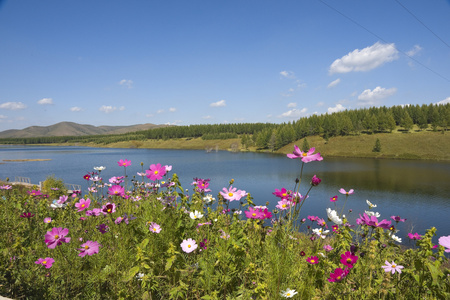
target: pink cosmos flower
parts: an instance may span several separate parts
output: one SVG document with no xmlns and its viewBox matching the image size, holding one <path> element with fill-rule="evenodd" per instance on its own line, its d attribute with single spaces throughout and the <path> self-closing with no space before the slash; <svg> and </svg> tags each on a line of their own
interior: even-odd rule
<svg viewBox="0 0 450 300">
<path fill-rule="evenodd" d="M 123 182 L 124 182 L 124 176 L 120 176 L 118 177 L 114 176 L 110 178 L 109 181 L 110 183 L 118 185 L 119 184 Z"/>
<path fill-rule="evenodd" d="M 91 176 L 90 174 L 87 174 L 83 176 L 84 179 L 88 181 L 90 180 Z"/>
<path fill-rule="evenodd" d="M 385 229 L 389 229 L 391 225 L 391 221 L 387 221 L 386 219 L 381 220 L 383 221 L 378 221 L 377 217 L 375 216 L 371 216 L 369 217 L 365 212 L 362 217 L 360 214 L 360 218 L 356 219 L 356 223 L 360 225 L 367 225 L 373 227 L 379 227 Z"/>
<path fill-rule="evenodd" d="M 10 185 L 2 185 L 4 186 L 0 186 L 0 190 L 7 190 L 12 189 L 12 186 Z"/>
<path fill-rule="evenodd" d="M 219 192 L 224 198 L 225 199 L 231 201 L 229 202 L 235 201 L 239 201 L 241 198 L 246 196 L 248 194 L 244 191 L 242 190 L 237 190 L 237 188 L 233 188 L 231 185 L 228 190 L 225 188 L 223 188 L 221 192 Z"/>
<path fill-rule="evenodd" d="M 337 232 L 339 228 L 339 226 L 337 225 L 332 225 L 332 230 L 333 232 Z"/>
<path fill-rule="evenodd" d="M 148 170 L 146 170 L 147 177 L 151 180 L 153 181 L 162 179 L 163 177 L 166 173 L 166 168 L 160 164 L 159 163 L 155 165 L 155 164 L 150 165 L 150 169 Z"/>
<path fill-rule="evenodd" d="M 446 248 L 445 251 L 445 252 L 449 253 L 450 251 L 450 235 L 448 236 L 444 236 L 440 237 L 438 241 L 439 245 L 440 245 Z"/>
<path fill-rule="evenodd" d="M 209 187 L 209 183 L 210 179 L 208 179 L 194 178 L 194 182 L 191 184 L 195 186 L 195 190 L 198 192 L 209 192 L 212 190 L 207 187 Z"/>
<path fill-rule="evenodd" d="M 172 170 L 172 166 L 170 165 L 165 165 L 164 167 L 166 171 L 166 173 L 170 172 Z"/>
<path fill-rule="evenodd" d="M 119 167 L 120 166 L 126 167 L 131 165 L 131 161 L 130 161 L 126 159 L 125 160 L 121 159 L 118 163 Z"/>
<path fill-rule="evenodd" d="M 35 264 L 40 264 L 44 266 L 48 269 L 52 267 L 52 264 L 56 261 L 53 258 L 47 257 L 45 259 L 43 258 L 39 258 L 36 262 L 35 260 Z"/>
<path fill-rule="evenodd" d="M 330 278 L 327 280 L 330 282 L 339 282 L 345 278 L 348 274 L 349 273 L 349 269 L 347 268 L 345 268 L 345 270 L 340 269 L 342 268 L 337 268 L 334 270 L 335 271 L 330 273 Z"/>
<path fill-rule="evenodd" d="M 102 246 L 96 241 L 88 241 L 80 246 L 82 247 L 77 250 L 81 251 L 78 255 L 78 256 L 83 257 L 86 255 L 88 255 L 90 256 L 99 252 L 99 246 Z"/>
<path fill-rule="evenodd" d="M 348 192 L 342 188 L 339 190 L 340 193 L 348 196 L 349 195 L 353 194 L 354 192 L 353 188 L 352 190 L 351 188 Z"/>
<path fill-rule="evenodd" d="M 47 218 L 44 218 L 44 223 L 51 223 L 52 221 L 53 220 L 49 217 L 45 217 Z"/>
<path fill-rule="evenodd" d="M 309 216 L 308 214 L 307 218 L 311 221 L 313 222 L 317 220 L 318 219 L 320 218 L 317 216 Z"/>
<path fill-rule="evenodd" d="M 318 264 L 319 262 L 319 260 L 317 256 L 313 256 L 309 257 L 305 260 L 311 264 Z"/>
<path fill-rule="evenodd" d="M 70 237 L 64 237 L 68 234 L 69 230 L 66 228 L 59 227 L 55 227 L 50 231 L 48 231 L 45 235 L 45 244 L 46 242 L 48 248 L 53 249 L 57 246 L 62 244 L 63 242 L 65 243 L 69 243 L 71 239 Z"/>
<path fill-rule="evenodd" d="M 326 227 L 328 230 L 328 225 L 327 225 L 325 220 L 321 218 L 318 218 L 317 220 L 317 224 L 322 227 Z"/>
<path fill-rule="evenodd" d="M 64 196 L 60 196 L 58 201 L 57 199 L 57 204 L 63 204 L 68 200 L 68 196 L 66 195 L 62 195 Z"/>
<path fill-rule="evenodd" d="M 183 251 L 187 253 L 193 252 L 198 246 L 196 243 L 196 241 L 190 238 L 188 239 L 183 241 L 180 245 Z"/>
<path fill-rule="evenodd" d="M 408 232 L 408 237 L 413 240 L 421 240 L 421 236 L 416 232 L 415 234 L 409 233 Z"/>
<path fill-rule="evenodd" d="M 36 215 L 29 212 L 25 212 L 23 213 L 18 217 L 25 218 L 31 218 Z"/>
<path fill-rule="evenodd" d="M 290 208 L 292 204 L 293 203 L 285 199 L 284 199 L 280 201 L 278 201 L 278 205 L 276 205 L 276 209 L 277 208 L 281 210 L 286 210 Z"/>
<path fill-rule="evenodd" d="M 98 216 L 102 213 L 102 209 L 98 208 L 94 208 L 94 209 L 86 211 L 86 216 Z"/>
<path fill-rule="evenodd" d="M 117 217 L 115 221 L 114 221 L 116 225 L 120 224 L 123 220 L 123 217 L 118 217 L 118 219 Z"/>
<path fill-rule="evenodd" d="M 282 188 L 281 190 L 275 189 L 275 192 L 271 193 L 274 195 L 282 199 L 290 198 L 292 193 L 292 191 L 288 190 L 285 189 L 287 188 Z"/>
<path fill-rule="evenodd" d="M 352 252 L 348 251 L 343 254 L 342 253 L 340 262 L 344 264 L 346 266 L 350 268 L 353 268 L 354 264 L 357 262 L 358 258 L 358 256 L 354 255 Z"/>
<path fill-rule="evenodd" d="M 41 196 L 42 194 L 43 193 L 39 190 L 34 190 L 30 191 L 27 191 L 28 194 L 32 196 Z"/>
<path fill-rule="evenodd" d="M 323 248 L 325 251 L 329 252 L 333 250 L 332 246 L 330 245 L 324 245 Z"/>
<path fill-rule="evenodd" d="M 114 213 L 116 211 L 115 208 L 115 204 L 113 203 L 109 203 L 109 202 L 103 206 L 102 209 L 102 213 L 105 215 L 109 213 L 110 214 Z"/>
<path fill-rule="evenodd" d="M 151 221 L 149 228 L 150 231 L 154 233 L 159 233 L 161 232 L 161 228 L 160 225 L 156 224 L 158 223 L 152 222 Z"/>
<path fill-rule="evenodd" d="M 331 203 L 332 202 L 336 202 L 338 200 L 338 196 L 336 195 L 330 198 Z"/>
<path fill-rule="evenodd" d="M 105 224 L 101 224 L 97 226 L 98 231 L 103 234 L 107 232 L 109 228 L 110 227 Z"/>
<path fill-rule="evenodd" d="M 404 267 L 400 265 L 398 265 L 394 262 L 392 261 L 391 265 L 386 259 L 385 263 L 386 265 L 381 267 L 386 271 L 384 272 L 392 272 L 392 274 L 394 274 L 396 270 L 399 273 L 403 272 L 400 270 L 404 268 Z"/>
<path fill-rule="evenodd" d="M 320 178 L 316 177 L 316 175 L 314 175 L 311 180 L 311 184 L 312 186 L 316 186 L 320 184 L 321 180 Z"/>
<path fill-rule="evenodd" d="M 89 208 L 91 200 L 89 198 L 85 199 L 82 198 L 78 203 L 75 203 L 75 207 L 79 209 L 78 210 L 77 212 L 80 212 L 88 208 Z"/>
<path fill-rule="evenodd" d="M 405 219 L 401 219 L 400 216 L 391 216 L 391 220 L 392 219 L 398 223 L 399 222 L 404 222 L 407 220 Z"/>
<path fill-rule="evenodd" d="M 108 194 L 113 195 L 120 196 L 124 196 L 125 194 L 124 187 L 123 187 L 119 185 L 114 185 L 108 189 Z"/>
<path fill-rule="evenodd" d="M 292 159 L 301 158 L 302 162 L 307 163 L 313 161 L 322 161 L 324 157 L 321 157 L 320 153 L 313 154 L 315 151 L 315 147 L 311 148 L 306 152 L 301 151 L 297 145 L 294 145 L 294 150 L 292 154 L 287 154 L 287 157 Z"/>
</svg>

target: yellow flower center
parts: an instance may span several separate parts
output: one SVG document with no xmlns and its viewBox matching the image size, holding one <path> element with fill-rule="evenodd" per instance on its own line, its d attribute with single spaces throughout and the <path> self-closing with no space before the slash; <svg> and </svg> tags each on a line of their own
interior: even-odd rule
<svg viewBox="0 0 450 300">
<path fill-rule="evenodd" d="M 306 157 L 307 155 L 307 153 L 305 152 L 301 154 L 303 155 L 302 156 Z"/>
<path fill-rule="evenodd" d="M 231 193 L 230 191 L 228 194 L 229 197 L 232 197 L 233 195 L 232 191 Z"/>
<path fill-rule="evenodd" d="M 85 204 L 82 204 L 81 207 L 84 208 L 85 206 Z"/>
<path fill-rule="evenodd" d="M 153 228 L 153 231 L 157 231 L 157 229 L 155 228 Z"/>
<path fill-rule="evenodd" d="M 189 248 L 191 248 L 191 245 L 186 246 Z"/>
<path fill-rule="evenodd" d="M 86 245 L 84 247 L 86 250 L 90 248 L 88 247 L 90 246 Z"/>
<path fill-rule="evenodd" d="M 347 195 L 350 193 L 346 192 L 346 196 Z"/>
<path fill-rule="evenodd" d="M 393 263 L 392 268 L 396 268 L 396 265 L 394 264 Z"/>
<path fill-rule="evenodd" d="M 316 261 L 313 259 L 311 259 L 310 262 L 313 263 Z"/>
<path fill-rule="evenodd" d="M 256 215 L 256 213 L 253 213 L 252 216 L 255 217 Z"/>
<path fill-rule="evenodd" d="M 42 264 L 46 264 L 47 262 L 45 259 L 42 263 Z"/>
<path fill-rule="evenodd" d="M 54 238 L 57 239 L 59 238 L 59 235 L 55 235 Z"/>
<path fill-rule="evenodd" d="M 110 213 L 111 211 L 111 209 L 108 209 L 107 212 Z"/>
<path fill-rule="evenodd" d="M 347 260 L 347 263 L 351 263 L 352 261 L 349 257 Z"/>
<path fill-rule="evenodd" d="M 340 280 L 341 278 L 341 276 L 339 276 L 338 275 L 337 280 Z"/>
<path fill-rule="evenodd" d="M 288 195 L 285 193 L 283 193 L 282 196 L 285 197 Z"/>
<path fill-rule="evenodd" d="M 282 207 L 284 208 L 288 205 L 285 204 L 283 204 Z"/>
<path fill-rule="evenodd" d="M 290 293 L 286 293 L 286 296 L 289 297 L 292 295 Z"/>
<path fill-rule="evenodd" d="M 154 174 L 157 175 L 158 173 L 158 171 L 154 171 Z"/>
</svg>

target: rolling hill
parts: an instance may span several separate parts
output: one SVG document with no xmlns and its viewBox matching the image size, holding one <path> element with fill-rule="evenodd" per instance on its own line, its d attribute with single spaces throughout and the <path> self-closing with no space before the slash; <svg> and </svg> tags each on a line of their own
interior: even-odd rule
<svg viewBox="0 0 450 300">
<path fill-rule="evenodd" d="M 162 127 L 169 126 L 167 125 L 144 124 L 125 126 L 96 126 L 83 124 L 79 124 L 71 122 L 61 122 L 56 124 L 48 126 L 33 126 L 20 130 L 13 129 L 0 132 L 0 138 L 17 138 L 38 137 L 61 136 L 73 136 L 94 135 L 115 134 L 119 134 Z"/>
</svg>

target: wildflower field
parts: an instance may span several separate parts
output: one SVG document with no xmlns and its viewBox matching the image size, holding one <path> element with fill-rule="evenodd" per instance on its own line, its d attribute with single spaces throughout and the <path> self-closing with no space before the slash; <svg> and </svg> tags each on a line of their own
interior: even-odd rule
<svg viewBox="0 0 450 300">
<path fill-rule="evenodd" d="M 152 163 L 147 170 L 141 162 L 138 172 L 128 176 L 135 164 L 127 159 L 118 159 L 118 165 L 106 167 L 117 169 L 117 177 L 101 178 L 105 166 L 94 167 L 93 171 L 79 176 L 90 183 L 88 190 L 68 193 L 61 181 L 51 178 L 41 190 L 9 185 L 7 181 L 0 185 L 1 216 L 0 221 L 0 295 L 16 299 L 321 299 L 450 299 L 450 271 L 445 252 L 450 252 L 450 236 L 440 236 L 436 246 L 431 240 L 437 233 L 434 227 L 423 233 L 409 233 L 407 238 L 414 241 L 414 248 L 402 248 L 402 239 L 397 236 L 396 225 L 407 217 L 395 215 L 382 217 L 376 211 L 376 204 L 368 200 L 357 200 L 357 187 L 343 187 L 330 197 L 330 207 L 324 207 L 322 216 L 309 215 L 301 208 L 306 201 L 314 201 L 314 190 L 320 188 L 320 175 L 302 179 L 303 168 L 312 168 L 324 158 L 312 148 L 304 152 L 296 146 L 286 157 L 299 166 L 299 176 L 273 192 L 274 210 L 255 205 L 250 191 L 245 191 L 245 182 L 236 182 L 232 179 L 215 195 L 209 188 L 209 179 L 196 178 L 182 186 L 175 172 L 176 167 Z M 352 201 L 367 201 L 368 210 L 360 212 L 355 224 L 350 224 L 343 213 L 351 207 Z"/>
</svg>

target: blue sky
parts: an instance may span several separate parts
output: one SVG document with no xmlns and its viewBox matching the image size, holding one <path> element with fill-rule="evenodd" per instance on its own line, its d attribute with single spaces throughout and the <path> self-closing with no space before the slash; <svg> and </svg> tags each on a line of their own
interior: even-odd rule
<svg viewBox="0 0 450 300">
<path fill-rule="evenodd" d="M 46 126 L 65 121 L 96 125 L 130 125 L 147 123 L 184 125 L 253 122 L 286 122 L 310 115 L 365 107 L 450 102 L 450 1 L 386 0 L 369 1 L 351 0 L 290 0 L 276 1 L 252 0 L 224 1 L 202 0 L 165 1 L 155 0 L 79 0 L 75 1 L 47 0 L 0 0 L 0 131 L 37 125 Z"/>
</svg>

